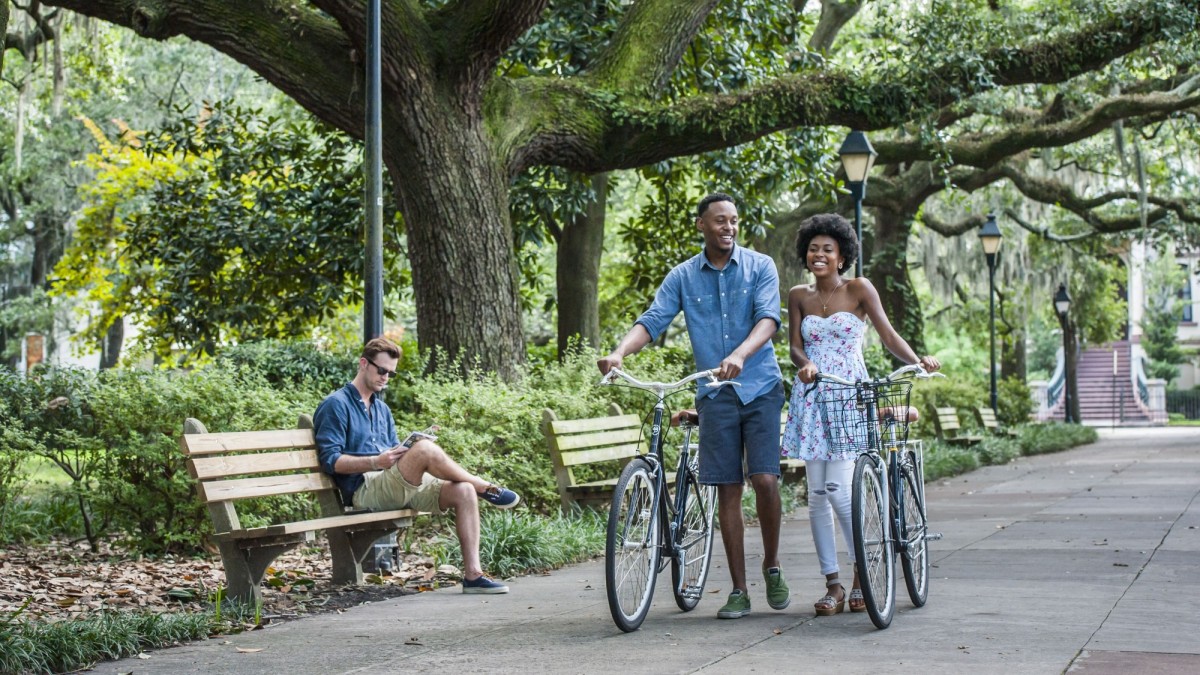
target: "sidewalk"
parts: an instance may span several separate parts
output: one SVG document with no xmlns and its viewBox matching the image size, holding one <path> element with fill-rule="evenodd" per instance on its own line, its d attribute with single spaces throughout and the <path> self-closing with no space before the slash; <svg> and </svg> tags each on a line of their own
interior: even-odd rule
<svg viewBox="0 0 1200 675">
<path fill-rule="evenodd" d="M 234 636 L 151 653 L 148 658 L 98 664 L 95 673 L 284 673 L 501 672 L 526 673 L 817 672 L 864 673 L 902 666 L 928 673 L 1200 673 L 1200 428 L 1100 429 L 1101 442 L 1062 453 L 1028 458 L 927 485 L 931 528 L 946 536 L 933 544 L 929 604 L 918 610 L 909 605 L 900 575 L 898 610 L 890 628 L 878 632 L 864 613 L 815 618 L 812 604 L 823 592 L 805 512 L 785 522 L 782 535 L 783 565 L 793 591 L 792 605 L 782 613 L 768 609 L 758 575 L 760 543 L 757 529 L 747 528 L 753 614 L 732 622 L 713 618 L 730 588 L 718 541 L 705 598 L 694 612 L 680 613 L 669 592 L 670 574 L 661 575 L 652 611 L 639 632 L 623 634 L 613 625 L 606 605 L 602 560 L 509 582 L 513 592 L 505 596 L 466 596 L 451 589 L 400 598 Z"/>
</svg>

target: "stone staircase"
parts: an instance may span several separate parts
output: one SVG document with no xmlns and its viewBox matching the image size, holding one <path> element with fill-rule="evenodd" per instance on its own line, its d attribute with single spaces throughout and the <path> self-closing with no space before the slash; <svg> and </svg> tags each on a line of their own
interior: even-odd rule
<svg viewBox="0 0 1200 675">
<path fill-rule="evenodd" d="M 1091 348 L 1082 353 L 1077 365 L 1077 377 L 1082 423 L 1091 426 L 1107 426 L 1111 424 L 1126 426 L 1137 426 L 1154 424 L 1149 416 L 1137 402 L 1137 394 L 1131 381 L 1130 364 L 1130 344 L 1126 341 L 1119 341 Z M 1064 420 L 1064 407 L 1061 400 L 1052 410 L 1049 419 L 1060 421 Z M 1114 377 L 1114 352 L 1116 356 L 1116 373 Z"/>
</svg>

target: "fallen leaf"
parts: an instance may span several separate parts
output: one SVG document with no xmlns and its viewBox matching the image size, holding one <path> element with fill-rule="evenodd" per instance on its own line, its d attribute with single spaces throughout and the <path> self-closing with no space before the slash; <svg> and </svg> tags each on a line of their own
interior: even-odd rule
<svg viewBox="0 0 1200 675">
<path fill-rule="evenodd" d="M 239 653 L 255 653 L 263 651 L 263 648 L 250 648 L 236 647 L 236 651 Z"/>
</svg>

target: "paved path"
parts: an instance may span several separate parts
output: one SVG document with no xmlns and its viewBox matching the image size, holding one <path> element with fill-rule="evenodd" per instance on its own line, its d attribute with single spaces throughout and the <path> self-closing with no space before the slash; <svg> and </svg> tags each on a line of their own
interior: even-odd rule
<svg viewBox="0 0 1200 675">
<path fill-rule="evenodd" d="M 669 593 L 669 574 L 663 577 L 650 615 L 640 631 L 625 635 L 612 625 L 605 600 L 601 561 L 510 582 L 513 592 L 506 596 L 468 596 L 446 589 L 283 624 L 250 633 L 152 653 L 148 659 L 99 664 L 95 673 L 382 673 L 401 672 L 626 673 L 879 672 L 901 665 L 927 673 L 1200 673 L 1200 428 L 1102 430 L 1100 443 L 1057 454 L 1028 458 L 928 485 L 931 526 L 946 536 L 934 545 L 930 602 L 922 609 L 909 606 L 901 581 L 898 611 L 889 630 L 876 631 L 864 613 L 815 618 L 811 603 L 823 593 L 805 513 L 783 525 L 784 566 L 793 590 L 793 605 L 781 613 L 768 609 L 760 582 L 750 590 L 755 613 L 733 622 L 713 618 L 729 587 L 723 559 L 716 559 L 705 600 L 692 613 L 679 613 Z M 747 529 L 749 551 L 761 551 L 756 529 Z"/>
</svg>

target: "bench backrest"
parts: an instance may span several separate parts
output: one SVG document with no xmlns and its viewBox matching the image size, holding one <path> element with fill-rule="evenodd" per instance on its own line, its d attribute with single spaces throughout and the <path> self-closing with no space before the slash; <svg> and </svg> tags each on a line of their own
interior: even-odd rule
<svg viewBox="0 0 1200 675">
<path fill-rule="evenodd" d="M 188 419 L 180 440 L 181 449 L 187 458 L 188 473 L 198 482 L 198 496 L 208 507 L 218 534 L 241 529 L 235 506 L 238 500 L 302 493 L 312 493 L 323 515 L 340 515 L 343 511 L 335 483 L 320 467 L 312 428 L 288 430 L 208 433 L 201 421 Z"/>
<path fill-rule="evenodd" d="M 984 406 L 976 407 L 976 417 L 982 427 L 993 432 L 999 430 L 999 423 L 992 408 Z"/>
<path fill-rule="evenodd" d="M 622 414 L 618 405 L 612 404 L 609 416 L 572 420 L 560 420 L 551 409 L 544 409 L 542 428 L 548 444 L 559 492 L 565 506 L 571 500 L 567 495 L 569 488 L 577 484 L 573 467 L 609 461 L 625 461 L 643 452 L 641 421 L 636 415 Z"/>
<path fill-rule="evenodd" d="M 956 408 L 952 407 L 935 407 L 933 419 L 939 436 L 948 435 L 953 436 L 962 428 L 958 418 Z"/>
</svg>

